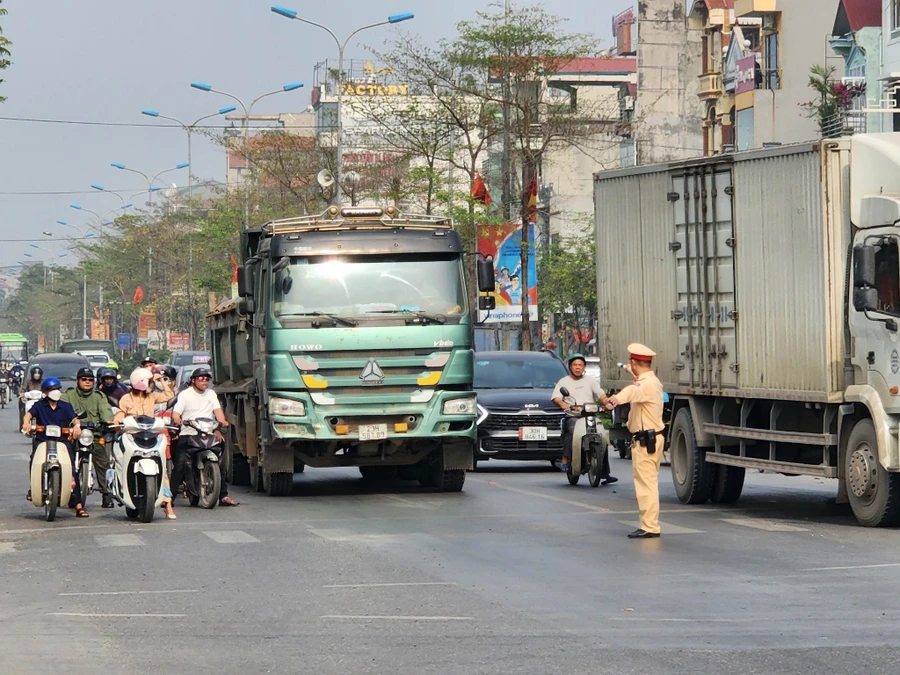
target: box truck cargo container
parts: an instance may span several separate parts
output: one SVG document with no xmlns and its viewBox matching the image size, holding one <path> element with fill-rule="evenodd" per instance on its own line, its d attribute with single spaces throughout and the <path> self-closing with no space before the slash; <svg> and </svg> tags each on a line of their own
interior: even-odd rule
<svg viewBox="0 0 900 675">
<path fill-rule="evenodd" d="M 869 526 L 900 524 L 900 351 L 900 261 L 900 134 L 872 134 L 673 163 L 597 173 L 594 179 L 598 298 L 598 340 L 606 386 L 619 389 L 630 381 L 616 365 L 629 341 L 645 342 L 659 353 L 654 365 L 671 398 L 672 423 L 666 436 L 676 492 L 683 503 L 731 503 L 739 500 L 747 468 L 837 478 L 839 502 L 849 501 L 859 522 Z"/>
</svg>

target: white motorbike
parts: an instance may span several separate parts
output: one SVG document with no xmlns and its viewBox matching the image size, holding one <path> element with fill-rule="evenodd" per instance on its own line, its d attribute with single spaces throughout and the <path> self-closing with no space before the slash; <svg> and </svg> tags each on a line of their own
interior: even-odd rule
<svg viewBox="0 0 900 675">
<path fill-rule="evenodd" d="M 598 487 L 607 476 L 604 470 L 608 448 L 608 434 L 599 421 L 600 406 L 594 402 L 578 407 L 564 386 L 561 390 L 563 400 L 571 405 L 568 417 L 578 417 L 573 431 L 572 454 L 567 472 L 568 481 L 572 485 L 577 485 L 581 475 L 587 474 L 591 487 Z"/>
<path fill-rule="evenodd" d="M 68 504 L 71 496 L 73 479 L 72 466 L 67 446 L 62 439 L 71 433 L 71 429 L 53 425 L 41 426 L 32 424 L 32 430 L 43 433 L 47 438 L 36 447 L 31 467 L 30 482 L 32 502 L 38 508 L 44 507 L 46 522 L 55 520 L 57 510 L 61 504 Z"/>
<path fill-rule="evenodd" d="M 164 498 L 162 487 L 165 468 L 166 425 L 164 420 L 147 416 L 128 416 L 122 423 L 122 433 L 113 445 L 112 458 L 115 466 L 106 472 L 112 498 L 120 505 L 125 507 L 127 517 L 146 523 L 152 522 L 156 508 L 160 506 Z"/>
<path fill-rule="evenodd" d="M 10 395 L 12 383 L 10 378 L 4 377 L 0 377 L 0 408 L 5 408 L 6 404 L 10 402 Z"/>
</svg>

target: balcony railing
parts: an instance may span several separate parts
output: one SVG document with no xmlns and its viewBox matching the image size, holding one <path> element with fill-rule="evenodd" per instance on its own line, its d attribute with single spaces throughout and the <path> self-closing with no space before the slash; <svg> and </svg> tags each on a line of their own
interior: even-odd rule
<svg viewBox="0 0 900 675">
<path fill-rule="evenodd" d="M 698 95 L 701 100 L 715 99 L 721 96 L 723 88 L 722 85 L 722 77 L 720 73 L 716 72 L 704 73 L 699 76 L 700 81 L 699 86 Z"/>
</svg>

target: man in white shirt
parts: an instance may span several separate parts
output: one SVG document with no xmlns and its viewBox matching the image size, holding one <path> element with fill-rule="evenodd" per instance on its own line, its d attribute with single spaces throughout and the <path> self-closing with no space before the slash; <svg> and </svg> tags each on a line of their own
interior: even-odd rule
<svg viewBox="0 0 900 675">
<path fill-rule="evenodd" d="M 182 425 L 179 440 L 174 449 L 173 468 L 170 483 L 173 487 L 173 493 L 179 493 L 183 481 L 188 449 L 187 443 L 188 437 L 198 434 L 196 430 L 183 421 L 214 417 L 224 429 L 228 424 L 221 407 L 218 397 L 210 387 L 211 373 L 206 367 L 198 367 L 192 373 L 190 379 L 191 386 L 179 393 L 172 414 L 173 424 Z M 227 483 L 222 479 L 219 500 L 220 506 L 237 506 L 238 503 L 228 496 Z"/>
<path fill-rule="evenodd" d="M 574 413 L 584 404 L 598 402 L 606 406 L 607 398 L 604 391 L 597 380 L 584 374 L 586 361 L 583 355 L 577 353 L 571 355 L 568 360 L 569 375 L 560 379 L 555 388 L 552 395 L 552 401 L 565 412 L 571 408 Z M 560 470 L 567 471 L 573 452 L 572 444 L 574 430 L 578 417 L 565 417 L 563 432 L 563 456 Z M 602 481 L 604 485 L 617 482 L 617 478 L 609 474 L 608 451 L 605 456 L 603 471 L 608 477 Z M 567 388 L 569 395 L 568 400 L 564 400 L 561 390 Z"/>
</svg>

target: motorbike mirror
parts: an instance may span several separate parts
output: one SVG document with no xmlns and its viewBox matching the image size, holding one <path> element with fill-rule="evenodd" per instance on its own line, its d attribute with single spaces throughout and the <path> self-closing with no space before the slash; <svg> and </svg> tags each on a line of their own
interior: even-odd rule
<svg viewBox="0 0 900 675">
<path fill-rule="evenodd" d="M 562 396 L 566 397 L 570 396 L 570 392 L 569 391 L 566 387 L 562 387 L 559 392 L 563 395 Z"/>
</svg>

